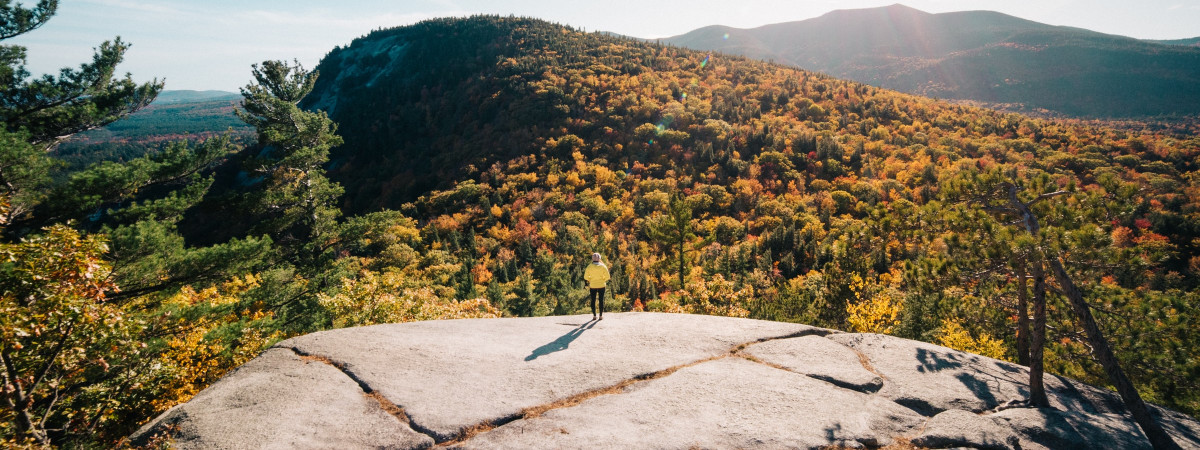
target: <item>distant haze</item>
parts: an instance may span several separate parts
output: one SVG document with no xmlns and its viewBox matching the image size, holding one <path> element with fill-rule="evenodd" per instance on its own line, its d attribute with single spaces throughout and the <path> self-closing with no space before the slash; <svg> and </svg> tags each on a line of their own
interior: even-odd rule
<svg viewBox="0 0 1200 450">
<path fill-rule="evenodd" d="M 140 81 L 165 77 L 168 89 L 235 91 L 250 80 L 250 64 L 269 59 L 297 59 L 307 67 L 314 67 L 329 50 L 376 29 L 406 25 L 433 17 L 493 14 L 537 17 L 585 29 L 609 31 L 630 36 L 653 38 L 677 35 L 705 26 L 718 24 L 742 28 L 813 18 L 835 9 L 878 7 L 890 4 L 895 0 L 808 1 L 774 0 L 732 2 L 711 0 L 643 2 L 639 0 L 616 0 L 600 2 L 533 0 L 499 1 L 477 0 L 408 0 L 401 2 L 350 0 L 336 3 L 309 1 L 294 2 L 214 0 L 203 2 L 177 0 L 76 0 L 61 2 L 57 16 L 41 29 L 5 42 L 29 47 L 29 69 L 37 75 L 89 61 L 93 47 L 118 35 L 134 44 L 121 68 Z M 1200 36 L 1200 0 L 1149 0 L 1137 2 L 1110 0 L 1045 0 L 1033 3 L 992 0 L 914 0 L 904 4 L 931 13 L 968 10 L 992 10 L 1051 25 L 1066 25 L 1142 39 L 1182 39 Z"/>
<path fill-rule="evenodd" d="M 1191 40 L 1149 42 L 1071 27 L 1052 26 L 986 10 L 932 14 L 898 4 L 887 7 L 836 11 L 817 18 L 747 29 L 718 26 L 705 27 L 679 36 L 663 38 L 663 42 L 692 49 L 742 55 L 827 73 L 833 76 L 929 97 L 967 100 L 1018 112 L 1044 111 L 1079 117 L 1143 117 L 1175 114 L 1192 115 L 1200 113 L 1200 48 L 1189 45 Z"/>
</svg>

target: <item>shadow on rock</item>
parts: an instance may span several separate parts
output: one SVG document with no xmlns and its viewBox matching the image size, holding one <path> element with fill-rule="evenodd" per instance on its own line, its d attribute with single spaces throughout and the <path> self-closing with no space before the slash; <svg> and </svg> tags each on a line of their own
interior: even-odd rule
<svg viewBox="0 0 1200 450">
<path fill-rule="evenodd" d="M 570 343 L 580 336 L 585 331 L 595 326 L 599 321 L 592 320 L 573 329 L 566 334 L 532 351 L 524 360 L 527 361 L 532 361 L 542 356 L 567 349 Z"/>
<path fill-rule="evenodd" d="M 959 360 L 963 357 L 957 354 L 943 354 L 926 350 L 919 347 L 916 351 L 916 357 L 920 365 L 916 370 L 921 373 L 936 372 L 952 369 L 960 369 L 965 365 Z"/>
</svg>

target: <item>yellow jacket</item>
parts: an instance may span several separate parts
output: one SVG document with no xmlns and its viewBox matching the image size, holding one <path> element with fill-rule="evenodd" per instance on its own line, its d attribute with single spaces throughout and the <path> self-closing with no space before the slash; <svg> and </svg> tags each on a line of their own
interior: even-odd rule
<svg viewBox="0 0 1200 450">
<path fill-rule="evenodd" d="M 601 262 L 591 263 L 586 269 L 584 276 L 585 279 L 588 283 L 589 287 L 595 289 L 604 288 L 610 277 L 609 271 L 606 265 Z"/>
</svg>

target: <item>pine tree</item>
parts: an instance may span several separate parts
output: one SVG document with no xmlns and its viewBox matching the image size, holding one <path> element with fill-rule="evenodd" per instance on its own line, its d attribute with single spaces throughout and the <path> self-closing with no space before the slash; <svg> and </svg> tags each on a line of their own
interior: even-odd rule
<svg viewBox="0 0 1200 450">
<path fill-rule="evenodd" d="M 0 131 L 0 205 L 0 246 L 1 260 L 21 263 L 0 264 L 0 316 L 4 316 L 0 344 L 4 386 L 21 386 L 20 390 L 4 390 L 0 403 L 0 440 L 32 441 L 44 445 L 95 441 L 97 430 L 117 412 L 134 406 L 125 403 L 129 382 L 153 355 L 138 344 L 164 337 L 146 326 L 148 319 L 161 312 L 154 294 L 188 285 L 200 287 L 254 270 L 270 247 L 270 239 L 249 238 L 206 247 L 188 247 L 175 225 L 208 191 L 214 180 L 205 174 L 235 149 L 227 137 L 194 144 L 179 142 L 124 163 L 106 162 L 69 173 L 54 173 L 60 166 L 50 152 L 65 137 L 112 122 L 148 104 L 164 86 L 158 80 L 138 86 L 127 74 L 122 80 L 112 77 L 129 45 L 117 39 L 100 45 L 92 62 L 59 74 L 29 80 L 23 47 L 0 46 L 0 116 L 5 122 Z M 45 0 L 28 9 L 0 0 L 0 40 L 37 28 L 54 14 L 58 2 Z"/>
<path fill-rule="evenodd" d="M 648 237 L 664 246 L 674 253 L 678 274 L 679 288 L 683 289 L 685 284 L 687 253 L 687 246 L 690 241 L 695 238 L 691 206 L 677 194 L 672 194 L 665 213 L 657 214 L 647 221 L 646 233 Z"/>
<path fill-rule="evenodd" d="M 129 45 L 118 38 L 100 45 L 91 62 L 74 69 L 63 69 L 58 76 L 45 75 L 34 79 L 26 68 L 26 49 L 20 46 L 0 45 L 0 117 L 4 122 L 4 129 L 0 131 L 0 195 L 6 196 L 11 206 L 4 218 L 10 225 L 6 234 L 11 238 L 36 230 L 41 227 L 22 223 L 45 197 L 44 189 L 48 182 L 52 160 L 46 153 L 64 139 L 78 132 L 106 125 L 149 104 L 162 89 L 163 83 L 157 80 L 138 86 L 128 74 L 122 79 L 113 78 L 115 71 Z M 25 8 L 5 0 L 0 3 L 0 41 L 32 31 L 41 26 L 55 14 L 58 4 L 57 0 L 41 0 L 33 8 Z"/>
<path fill-rule="evenodd" d="M 1044 283 L 1043 264 L 1048 267 L 1062 294 L 1066 297 L 1077 320 L 1083 329 L 1094 358 L 1101 365 L 1118 392 L 1124 404 L 1155 449 L 1176 449 L 1180 448 L 1153 417 L 1141 396 L 1121 366 L 1091 311 L 1092 307 L 1084 298 L 1072 277 L 1067 273 L 1059 257 L 1053 251 L 1054 246 L 1043 241 L 1048 237 L 1043 233 L 1038 217 L 1031 209 L 1034 205 L 1062 195 L 1069 194 L 1071 190 L 1057 190 L 1036 195 L 1032 200 L 1024 201 L 1019 195 L 1024 188 L 1008 181 L 1000 181 L 983 199 L 985 209 L 1015 217 L 1018 223 L 1030 237 L 1040 241 L 1031 258 L 1034 286 L 1035 309 L 1033 338 L 1030 346 L 1031 380 L 1031 403 L 1040 406 L 1046 406 L 1044 389 L 1040 384 L 1041 380 L 1040 341 L 1041 328 L 1045 320 L 1044 301 L 1039 299 L 1045 291 Z"/>
<path fill-rule="evenodd" d="M 257 130 L 260 153 L 249 162 L 251 170 L 265 177 L 263 188 L 252 201 L 251 207 L 259 216 L 259 224 L 252 232 L 269 234 L 280 247 L 284 258 L 292 261 L 299 266 L 312 266 L 323 250 L 321 236 L 328 236 L 341 213 L 334 205 L 343 192 L 341 186 L 325 177 L 323 165 L 329 160 L 329 148 L 342 144 L 342 139 L 336 134 L 337 126 L 323 111 L 315 112 L 304 111 L 297 106 L 298 102 L 313 89 L 318 73 L 306 71 L 297 61 L 293 67 L 282 61 L 267 61 L 253 67 L 254 82 L 241 89 L 244 101 L 237 115 Z"/>
<path fill-rule="evenodd" d="M 80 398 L 107 392 L 98 382 L 111 375 L 108 369 L 134 354 L 130 339 L 135 333 L 121 305 L 108 298 L 117 289 L 105 237 L 83 233 L 59 222 L 82 218 L 76 213 L 97 208 L 114 199 L 129 199 L 138 189 L 159 180 L 147 175 L 99 183 L 110 188 L 124 180 L 124 189 L 108 189 L 87 185 L 85 190 L 69 191 L 66 184 L 51 186 L 53 161 L 47 154 L 60 140 L 77 132 L 105 125 L 148 104 L 163 87 L 159 81 L 138 85 L 128 77 L 117 80 L 112 76 L 128 45 L 119 39 L 101 44 L 92 63 L 32 80 L 25 66 L 25 49 L 18 46 L 0 46 L 0 117 L 5 121 L 0 136 L 0 236 L 0 283 L 0 367 L 0 383 L 7 387 L 0 393 L 0 440 L 53 445 L 76 433 L 86 433 L 95 409 Z M 0 41 L 31 31 L 45 23 L 56 11 L 57 1 L 43 0 L 30 9 L 0 1 Z"/>
<path fill-rule="evenodd" d="M 156 80 L 139 85 L 128 74 L 122 79 L 113 78 L 116 68 L 130 46 L 118 37 L 112 41 L 106 41 L 98 47 L 91 63 L 83 64 L 77 69 L 63 69 L 58 76 L 46 76 L 31 79 L 26 66 L 26 49 L 19 46 L 0 46 L 0 114 L 9 132 L 25 130 L 31 143 L 45 151 L 72 134 L 106 125 L 149 104 L 163 88 L 163 82 Z M 23 8 L 6 0 L 0 3 L 0 41 L 26 33 L 41 26 L 55 14 L 58 4 L 57 0 L 41 0 L 32 8 Z"/>
</svg>

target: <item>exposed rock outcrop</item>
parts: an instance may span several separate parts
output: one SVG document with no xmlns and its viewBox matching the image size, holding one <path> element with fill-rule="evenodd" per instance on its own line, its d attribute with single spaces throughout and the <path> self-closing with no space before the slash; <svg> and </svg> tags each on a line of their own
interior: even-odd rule
<svg viewBox="0 0 1200 450">
<path fill-rule="evenodd" d="M 1122 448 L 1148 447 L 1147 441 L 1110 392 L 1062 378 L 1047 377 L 1053 409 L 1022 408 L 1028 389 L 1026 368 L 925 343 L 878 335 L 842 333 L 803 325 L 705 316 L 627 313 L 592 322 L 585 316 L 421 322 L 326 331 L 284 341 L 183 404 L 170 409 L 133 435 L 135 443 L 168 432 L 179 448 L 423 448 L 437 445 L 470 448 L 610 448 L 879 447 L 902 441 L 929 447 L 1018 448 L 1082 448 L 1119 443 Z M 1167 429 L 1183 447 L 1200 449 L 1200 423 L 1186 416 L 1159 409 Z"/>
</svg>

